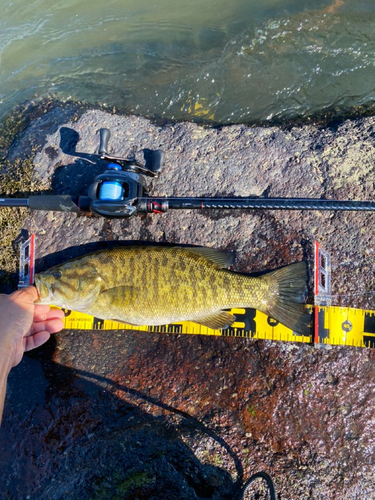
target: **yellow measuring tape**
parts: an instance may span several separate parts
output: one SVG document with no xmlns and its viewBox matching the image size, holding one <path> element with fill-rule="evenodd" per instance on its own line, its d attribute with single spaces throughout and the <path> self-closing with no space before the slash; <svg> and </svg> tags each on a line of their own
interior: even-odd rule
<svg viewBox="0 0 375 500">
<path fill-rule="evenodd" d="M 77 312 L 65 310 L 64 328 L 71 330 L 128 330 L 155 333 L 185 334 L 223 336 L 298 342 L 353 346 L 360 347 L 375 347 L 375 311 L 369 311 L 344 307 L 306 306 L 317 320 L 309 336 L 300 335 L 264 314 L 254 309 L 231 309 L 231 313 L 236 316 L 236 322 L 229 328 L 222 330 L 216 330 L 191 322 L 185 321 L 169 325 L 155 326 L 135 326 L 108 320 L 102 320 L 89 315 Z"/>
</svg>

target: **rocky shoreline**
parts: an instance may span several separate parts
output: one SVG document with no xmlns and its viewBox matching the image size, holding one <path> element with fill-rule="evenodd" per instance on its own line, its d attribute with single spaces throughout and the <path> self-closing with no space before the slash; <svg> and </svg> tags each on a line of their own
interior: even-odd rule
<svg viewBox="0 0 375 500">
<path fill-rule="evenodd" d="M 62 332 L 47 346 L 30 355 L 11 373 L 1 440 L 1 482 L 7 498 L 78 498 L 158 499 L 233 498 L 242 481 L 258 470 L 265 470 L 274 478 L 280 498 L 352 500 L 371 496 L 375 488 L 373 460 L 375 354 L 372 349 L 333 347 L 325 349 L 294 343 L 127 332 Z M 141 117 L 120 115 L 55 103 L 29 121 L 5 152 L 6 161 L 33 160 L 33 185 L 45 192 L 84 194 L 93 177 L 103 171 L 104 163 L 97 159 L 100 127 L 111 129 L 110 153 L 143 159 L 143 149 L 163 149 L 166 156 L 162 175 L 150 183 L 150 192 L 162 196 L 285 196 L 343 199 L 373 199 L 375 152 L 374 143 L 375 117 L 347 120 L 328 127 L 310 124 L 285 128 L 238 125 L 211 127 L 188 123 L 156 123 Z M 315 240 L 331 254 L 334 302 L 338 305 L 375 309 L 374 244 L 375 217 L 372 213 L 256 211 L 171 212 L 119 220 L 80 217 L 65 213 L 23 212 L 22 226 L 37 235 L 37 270 L 113 242 L 134 241 L 201 245 L 234 251 L 234 269 L 252 274 L 307 259 L 310 264 Z"/>
</svg>

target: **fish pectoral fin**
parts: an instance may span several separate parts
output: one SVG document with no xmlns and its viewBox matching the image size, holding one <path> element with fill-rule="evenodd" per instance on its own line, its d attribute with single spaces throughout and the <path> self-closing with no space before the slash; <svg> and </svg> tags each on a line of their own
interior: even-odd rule
<svg viewBox="0 0 375 500">
<path fill-rule="evenodd" d="M 223 329 L 233 324 L 236 319 L 236 317 L 230 313 L 225 311 L 219 311 L 209 315 L 193 320 L 194 322 L 212 329 Z"/>
</svg>

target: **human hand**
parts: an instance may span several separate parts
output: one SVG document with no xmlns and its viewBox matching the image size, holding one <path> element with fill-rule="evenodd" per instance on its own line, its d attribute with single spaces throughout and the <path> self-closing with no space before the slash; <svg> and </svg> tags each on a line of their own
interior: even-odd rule
<svg viewBox="0 0 375 500">
<path fill-rule="evenodd" d="M 63 327 L 63 321 L 64 313 L 60 310 L 50 310 L 50 306 L 34 304 L 34 301 L 38 299 L 38 294 L 34 285 L 26 288 L 18 290 L 10 295 L 0 294 L 0 348 L 9 354 L 9 369 L 17 365 L 21 360 L 24 353 L 25 352 L 38 347 L 45 343 L 50 337 L 50 334 L 60 331 Z"/>
</svg>

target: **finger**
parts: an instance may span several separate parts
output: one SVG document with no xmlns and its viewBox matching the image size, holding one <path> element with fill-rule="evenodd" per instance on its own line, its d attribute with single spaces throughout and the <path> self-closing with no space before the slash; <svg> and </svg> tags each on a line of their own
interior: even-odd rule
<svg viewBox="0 0 375 500">
<path fill-rule="evenodd" d="M 27 338 L 34 335 L 40 333 L 38 332 L 46 331 L 50 333 L 55 333 L 63 329 L 64 325 L 62 319 L 58 318 L 51 318 L 53 319 L 48 319 L 45 321 L 36 322 L 32 325 L 29 336 Z"/>
<path fill-rule="evenodd" d="M 65 314 L 62 310 L 58 309 L 51 309 L 47 315 L 47 319 L 51 319 L 56 318 L 61 319 L 65 318 Z"/>
<path fill-rule="evenodd" d="M 10 297 L 17 302 L 21 301 L 22 303 L 26 302 L 33 303 L 34 301 L 38 299 L 38 293 L 36 287 L 32 286 L 28 286 L 30 287 L 23 288 L 16 291 L 12 293 Z"/>
<path fill-rule="evenodd" d="M 36 305 L 34 311 L 34 322 L 44 321 L 48 319 L 59 318 L 59 319 L 63 319 L 65 315 L 63 311 L 59 309 L 50 309 L 50 306 L 46 305 Z"/>
<path fill-rule="evenodd" d="M 50 306 L 48 305 L 42 305 L 36 304 L 34 310 L 34 321 L 40 321 L 46 319 L 47 315 L 50 310 Z"/>
<path fill-rule="evenodd" d="M 27 351 L 34 349 L 42 345 L 49 340 L 50 336 L 50 332 L 46 331 L 41 331 L 30 337 L 26 337 L 25 340 L 24 350 Z"/>
</svg>

